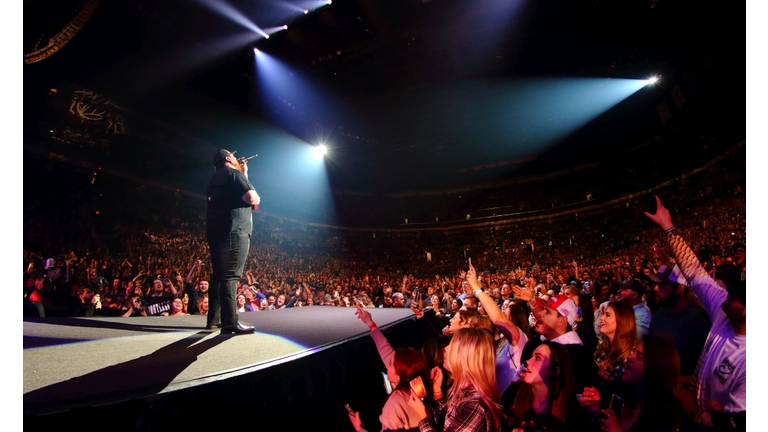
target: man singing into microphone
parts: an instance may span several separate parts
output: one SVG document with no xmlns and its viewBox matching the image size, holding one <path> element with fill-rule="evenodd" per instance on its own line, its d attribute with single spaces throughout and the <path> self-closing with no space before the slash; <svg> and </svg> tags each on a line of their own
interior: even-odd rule
<svg viewBox="0 0 768 432">
<path fill-rule="evenodd" d="M 214 156 L 216 171 L 209 184 L 207 192 L 207 234 L 212 264 L 212 274 L 209 290 L 209 311 L 207 315 L 207 329 L 221 326 L 221 333 L 236 334 L 254 333 L 254 328 L 239 324 L 236 300 L 236 292 L 237 282 L 242 275 L 249 248 L 252 229 L 252 207 L 260 204 L 260 198 L 247 177 L 247 162 L 238 160 L 232 152 L 221 148 Z"/>
</svg>

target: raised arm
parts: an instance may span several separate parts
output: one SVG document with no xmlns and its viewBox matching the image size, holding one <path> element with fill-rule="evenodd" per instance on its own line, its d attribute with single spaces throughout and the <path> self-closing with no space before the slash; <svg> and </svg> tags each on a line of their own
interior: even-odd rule
<svg viewBox="0 0 768 432">
<path fill-rule="evenodd" d="M 188 283 L 193 283 L 193 277 L 195 273 L 199 268 L 201 265 L 202 267 L 202 262 L 198 259 L 196 260 L 195 260 L 191 268 L 186 277 L 185 282 Z"/>
<path fill-rule="evenodd" d="M 711 277 L 687 244 L 677 232 L 672 222 L 670 213 L 662 204 L 657 195 L 657 211 L 653 215 L 646 212 L 645 215 L 665 231 L 671 250 L 680 269 L 696 295 L 702 302 L 711 320 L 715 321 L 715 315 L 722 314 L 721 306 L 728 295 L 727 291 L 719 286 Z"/>
<path fill-rule="evenodd" d="M 517 346 L 520 339 L 520 331 L 518 327 L 502 313 L 499 307 L 491 296 L 484 292 L 477 278 L 477 272 L 471 264 L 466 275 L 467 282 L 474 292 L 483 308 L 494 323 L 509 341 L 513 346 Z"/>
<path fill-rule="evenodd" d="M 360 320 L 368 326 L 371 331 L 371 337 L 373 338 L 382 361 L 387 368 L 389 370 L 393 368 L 395 351 L 391 345 L 373 320 L 370 313 L 357 304 L 355 313 Z M 389 377 L 391 381 L 397 378 L 399 381 L 399 377 Z"/>
</svg>

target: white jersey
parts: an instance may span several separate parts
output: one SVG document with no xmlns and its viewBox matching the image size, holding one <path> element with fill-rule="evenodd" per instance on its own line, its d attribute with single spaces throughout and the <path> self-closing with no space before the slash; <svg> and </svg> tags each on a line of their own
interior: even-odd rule
<svg viewBox="0 0 768 432">
<path fill-rule="evenodd" d="M 720 316 L 712 317 L 713 325 L 701 354 L 696 370 L 697 386 L 697 398 L 699 406 L 703 409 L 709 400 L 715 400 L 722 404 L 725 412 L 737 412 L 746 411 L 746 335 L 738 335 L 723 312 L 718 308 Z"/>
<path fill-rule="evenodd" d="M 729 294 L 711 278 L 682 238 L 675 234 L 669 234 L 670 245 L 679 266 L 696 295 L 700 299 L 712 322 L 712 326 L 703 350 L 699 359 L 695 375 L 696 379 L 696 394 L 699 407 L 704 413 L 709 400 L 714 400 L 721 404 L 725 412 L 737 412 L 746 411 L 746 335 L 738 335 L 722 309 L 723 304 Z"/>
</svg>

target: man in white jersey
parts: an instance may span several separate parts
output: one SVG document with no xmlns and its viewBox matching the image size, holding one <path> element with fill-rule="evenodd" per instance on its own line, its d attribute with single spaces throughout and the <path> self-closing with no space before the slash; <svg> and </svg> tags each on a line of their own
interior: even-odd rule
<svg viewBox="0 0 768 432">
<path fill-rule="evenodd" d="M 698 363 L 695 375 L 697 401 L 703 414 L 699 422 L 703 424 L 714 425 L 720 430 L 745 430 L 746 426 L 746 280 L 731 288 L 730 292 L 722 288 L 713 280 L 688 246 L 682 239 L 672 223 L 669 211 L 663 207 L 660 200 L 656 196 L 657 208 L 655 214 L 644 213 L 667 233 L 669 244 L 679 267 L 696 295 L 700 299 L 712 322 L 712 326 Z"/>
</svg>

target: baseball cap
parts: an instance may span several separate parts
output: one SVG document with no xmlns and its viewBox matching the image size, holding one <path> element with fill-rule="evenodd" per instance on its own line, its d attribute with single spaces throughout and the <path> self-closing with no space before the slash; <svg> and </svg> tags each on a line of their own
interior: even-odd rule
<svg viewBox="0 0 768 432">
<path fill-rule="evenodd" d="M 571 326 L 575 325 L 577 317 L 577 307 L 574 301 L 563 295 L 554 295 L 548 301 L 537 297 L 536 301 L 537 305 L 544 308 L 555 310 L 563 316 L 567 318 L 568 322 Z"/>
<path fill-rule="evenodd" d="M 668 284 L 680 284 L 688 286 L 688 284 L 678 265 L 671 262 L 667 262 L 659 268 L 659 271 L 654 275 L 649 275 L 648 278 L 654 283 L 667 285 Z"/>
<path fill-rule="evenodd" d="M 231 155 L 234 155 L 237 151 L 230 152 L 230 151 L 225 149 L 221 149 L 215 153 L 213 158 L 213 162 L 214 166 L 218 166 L 222 165 L 225 161 L 226 158 Z"/>
<path fill-rule="evenodd" d="M 641 282 L 636 279 L 629 279 L 621 284 L 620 289 L 629 289 L 637 293 L 640 298 L 647 291 L 645 287 Z"/>
</svg>

